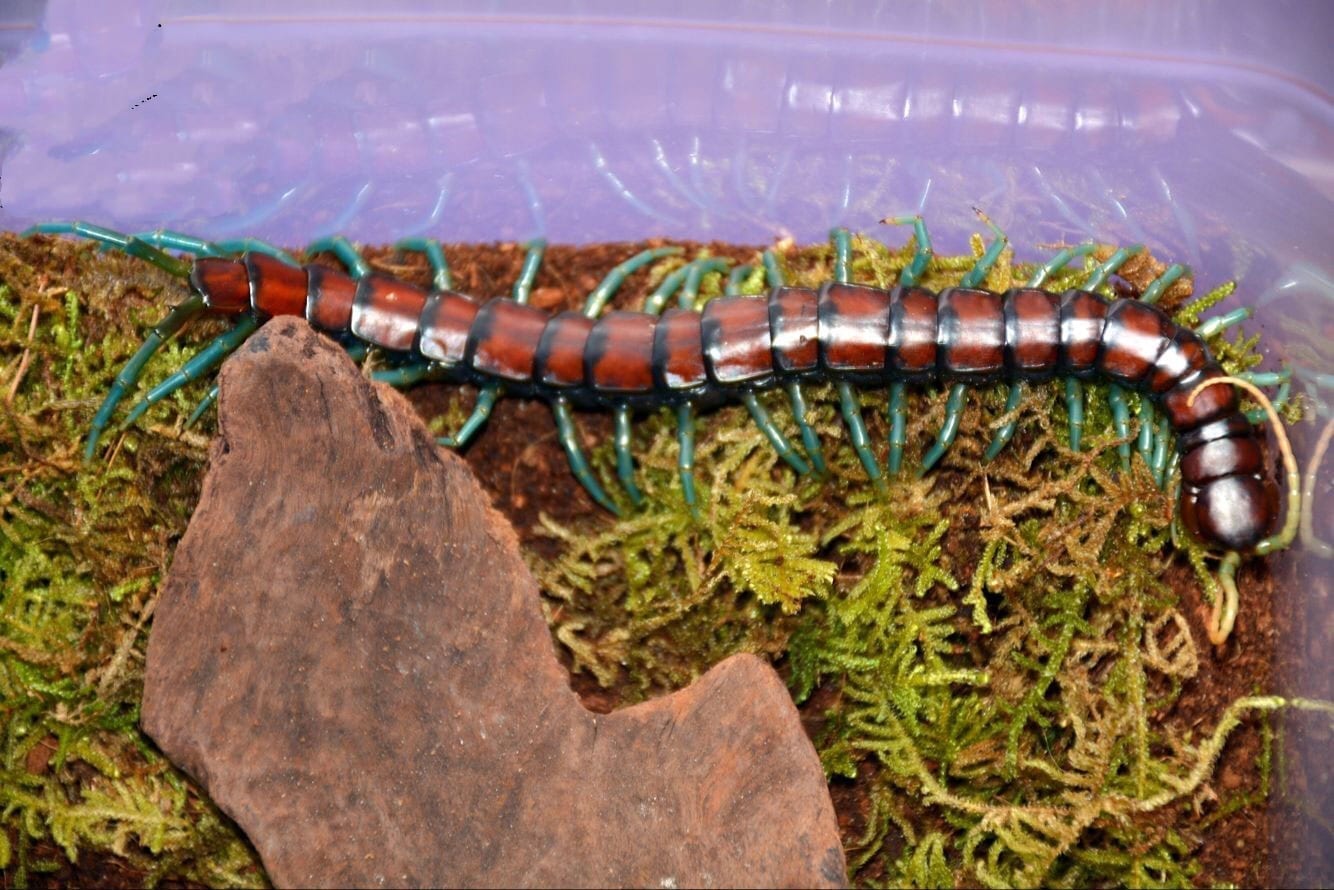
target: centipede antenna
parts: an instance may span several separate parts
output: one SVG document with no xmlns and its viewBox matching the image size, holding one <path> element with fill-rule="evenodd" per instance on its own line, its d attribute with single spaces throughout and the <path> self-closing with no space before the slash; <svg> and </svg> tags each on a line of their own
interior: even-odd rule
<svg viewBox="0 0 1334 890">
<path fill-rule="evenodd" d="M 839 283 L 846 283 L 850 280 L 851 248 L 850 231 L 844 227 L 836 227 L 830 231 L 830 238 L 833 244 L 834 253 L 833 276 L 835 281 Z"/>
<path fill-rule="evenodd" d="M 803 460 L 783 433 L 774 423 L 764 407 L 753 392 L 742 395 L 742 400 L 754 421 L 778 453 L 799 475 L 806 476 L 811 472 L 810 466 Z"/>
<path fill-rule="evenodd" d="M 966 395 L 966 384 L 956 383 L 950 389 L 946 404 L 946 417 L 934 443 L 924 456 L 918 472 L 919 478 L 932 468 L 947 451 L 957 436 L 959 428 Z"/>
<path fill-rule="evenodd" d="M 606 495 L 591 469 L 579 443 L 570 405 L 566 399 L 559 398 L 552 401 L 551 405 L 557 425 L 559 438 L 575 475 L 595 501 L 615 515 L 620 516 L 621 512 L 615 503 Z"/>
<path fill-rule="evenodd" d="M 725 294 L 730 295 L 740 295 L 741 287 L 753 272 L 753 267 L 749 265 L 743 264 L 735 266 L 729 274 L 725 288 Z"/>
<path fill-rule="evenodd" d="M 1027 283 L 1028 287 L 1036 288 L 1042 286 L 1049 276 L 1059 271 L 1071 262 L 1077 256 L 1086 256 L 1096 251 L 1097 245 L 1092 242 L 1084 242 L 1079 245 L 1062 249 L 1046 263 L 1038 267 Z"/>
<path fill-rule="evenodd" d="M 529 301 L 533 285 L 542 263 L 547 243 L 544 238 L 535 238 L 525 243 L 525 257 L 520 274 L 513 287 L 512 297 L 516 303 L 525 304 Z"/>
<path fill-rule="evenodd" d="M 1125 390 L 1117 384 L 1111 384 L 1108 388 L 1108 399 L 1113 419 L 1114 429 L 1118 438 L 1124 440 L 1117 445 L 1117 449 L 1123 469 L 1129 472 L 1132 449 L 1129 439 L 1130 435 L 1129 426 L 1130 416 Z"/>
<path fill-rule="evenodd" d="M 960 286 L 970 288 L 978 287 L 983 281 L 1001 255 L 1008 243 L 1008 238 L 1003 231 L 990 220 L 982 211 L 974 208 L 980 219 L 991 229 L 995 236 L 982 255 L 960 281 Z"/>
<path fill-rule="evenodd" d="M 988 462 L 995 459 L 1012 438 L 1018 426 L 1018 417 L 1006 422 L 997 428 L 989 445 L 984 454 L 983 460 Z M 1020 403 L 1023 392 L 1022 384 L 1014 383 L 1009 388 L 1004 413 L 1009 414 L 1017 409 Z"/>
<path fill-rule="evenodd" d="M 897 475 L 901 469 L 903 453 L 906 442 L 906 385 L 899 380 L 890 384 L 887 412 L 890 425 L 888 463 L 888 472 L 893 475 Z"/>
<path fill-rule="evenodd" d="M 319 239 L 309 244 L 305 250 L 308 255 L 326 252 L 332 253 L 346 267 L 353 278 L 360 279 L 371 272 L 371 268 L 352 243 L 340 235 L 336 235 Z"/>
<path fill-rule="evenodd" d="M 214 368 L 241 345 L 259 326 L 259 319 L 248 314 L 241 317 L 232 329 L 216 337 L 186 362 L 182 367 L 151 390 L 137 403 L 133 406 L 119 427 L 122 431 L 135 423 L 151 406 Z"/>
<path fill-rule="evenodd" d="M 154 327 L 140 347 L 118 374 L 92 421 L 84 451 L 84 462 L 91 461 L 95 453 L 96 447 L 118 404 L 137 383 L 141 376 L 147 363 L 163 344 L 205 308 L 205 299 L 200 295 L 194 294 L 170 312 Z"/>
<path fill-rule="evenodd" d="M 1194 329 L 1196 334 L 1203 339 L 1209 339 L 1221 332 L 1252 317 L 1254 311 L 1249 307 L 1240 307 L 1223 315 L 1204 320 Z"/>
<path fill-rule="evenodd" d="M 1141 244 L 1136 244 L 1128 247 L 1117 248 L 1108 259 L 1096 267 L 1084 283 L 1083 288 L 1089 291 L 1095 291 L 1104 284 L 1106 278 L 1117 271 L 1132 257 L 1142 252 L 1145 247 Z"/>
<path fill-rule="evenodd" d="M 762 263 L 764 268 L 767 287 L 772 288 L 782 287 L 784 283 L 784 277 L 775 252 L 771 249 L 765 249 L 762 254 Z"/>
<path fill-rule="evenodd" d="M 184 429 L 190 429 L 197 423 L 211 406 L 217 401 L 219 394 L 219 385 L 215 383 L 195 407 L 184 424 Z"/>
<path fill-rule="evenodd" d="M 901 272 L 898 282 L 904 286 L 912 286 L 917 284 L 926 270 L 933 253 L 932 244 L 923 218 L 919 215 L 890 217 L 880 221 L 885 224 L 902 225 L 912 224 L 914 230 L 915 242 L 915 251 L 910 261 Z"/>
<path fill-rule="evenodd" d="M 882 493 L 887 493 L 887 486 L 876 458 L 869 446 L 869 438 L 856 393 L 851 384 L 841 380 L 837 385 L 841 406 L 841 412 L 849 431 L 852 444 L 868 476 L 877 490 Z"/>
<path fill-rule="evenodd" d="M 437 444 L 456 450 L 461 450 L 484 425 L 489 418 L 492 410 L 501 393 L 501 389 L 497 384 L 482 388 L 479 392 L 473 410 L 458 431 L 452 436 L 445 436 L 437 438 Z"/>
<path fill-rule="evenodd" d="M 1317 481 L 1317 474 L 1334 436 L 1334 419 L 1330 419 L 1323 427 L 1311 455 L 1303 480 L 1299 529 L 1304 545 L 1312 552 L 1325 558 L 1334 557 L 1334 546 L 1320 538 L 1315 531 L 1313 510 Z"/>
<path fill-rule="evenodd" d="M 416 252 L 424 255 L 433 274 L 432 285 L 435 290 L 449 290 L 452 286 L 452 276 L 441 243 L 436 239 L 420 237 L 402 238 L 394 244 L 395 249 L 404 252 Z"/>
<path fill-rule="evenodd" d="M 72 234 L 119 250 L 126 254 L 149 262 L 175 277 L 188 278 L 191 264 L 170 255 L 160 249 L 133 236 L 81 221 L 41 223 L 33 226 L 21 233 L 24 237 L 39 233 L 50 234 Z"/>
<path fill-rule="evenodd" d="M 1190 267 L 1179 264 L 1172 264 L 1164 273 L 1154 280 L 1142 294 L 1140 298 L 1144 303 L 1156 304 L 1166 290 L 1182 277 L 1192 277 Z"/>
<path fill-rule="evenodd" d="M 159 229 L 154 231 L 137 233 L 130 236 L 160 249 L 178 250 L 202 257 L 218 257 L 227 255 L 217 245 L 200 238 L 169 230 Z"/>
<path fill-rule="evenodd" d="M 261 240 L 250 238 L 221 240 L 213 246 L 224 255 L 239 255 L 248 252 L 264 254 L 280 261 L 287 265 L 300 268 L 301 264 L 293 257 L 282 249 Z"/>
<path fill-rule="evenodd" d="M 615 426 L 613 441 L 617 462 L 617 473 L 621 483 L 634 505 L 638 507 L 644 503 L 644 496 L 634 481 L 634 462 L 631 450 L 631 412 L 629 406 L 621 405 L 614 410 Z"/>
<path fill-rule="evenodd" d="M 646 265 L 664 257 L 678 255 L 684 252 L 683 248 L 674 245 L 645 250 L 614 267 L 594 289 L 589 295 L 581 312 L 587 317 L 595 318 L 600 314 L 611 297 L 631 274 Z"/>
<path fill-rule="evenodd" d="M 699 518 L 694 472 L 695 436 L 694 430 L 693 407 L 688 401 L 677 405 L 677 432 L 679 448 L 678 467 L 684 500 L 694 517 Z"/>
<path fill-rule="evenodd" d="M 1069 420 L 1069 448 L 1077 453 L 1080 449 L 1084 420 L 1084 392 L 1081 382 L 1076 378 L 1070 377 L 1065 380 L 1065 398 Z"/>
<path fill-rule="evenodd" d="M 694 261 L 687 265 L 687 274 L 678 296 L 678 307 L 685 309 L 700 309 L 702 302 L 699 297 L 699 292 L 704 274 L 712 272 L 726 272 L 729 264 L 727 260 L 720 258 L 705 258 Z"/>
</svg>

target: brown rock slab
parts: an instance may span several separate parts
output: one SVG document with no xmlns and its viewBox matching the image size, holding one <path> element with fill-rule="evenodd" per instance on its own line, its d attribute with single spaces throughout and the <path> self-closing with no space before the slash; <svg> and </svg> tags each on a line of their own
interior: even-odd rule
<svg viewBox="0 0 1334 890">
<path fill-rule="evenodd" d="M 177 552 L 157 613 L 148 652 L 142 724 L 171 759 L 193 775 L 250 836 L 277 885 L 828 886 L 845 883 L 845 863 L 824 776 L 783 684 L 767 664 L 749 655 L 730 658 L 679 693 L 605 716 L 586 711 L 571 690 L 541 615 L 536 584 L 523 563 L 512 528 L 493 510 L 462 461 L 437 447 L 402 396 L 366 381 L 340 350 L 298 320 L 282 318 L 266 325 L 223 370 L 220 431 L 198 509 Z"/>
</svg>

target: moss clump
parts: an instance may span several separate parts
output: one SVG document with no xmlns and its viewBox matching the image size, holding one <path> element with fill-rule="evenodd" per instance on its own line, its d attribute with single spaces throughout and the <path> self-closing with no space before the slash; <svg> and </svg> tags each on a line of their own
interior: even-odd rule
<svg viewBox="0 0 1334 890">
<path fill-rule="evenodd" d="M 1210 821 L 1263 800 L 1263 781 L 1210 802 L 1207 781 L 1223 741 L 1248 709 L 1277 707 L 1275 699 L 1238 697 L 1225 714 L 1209 714 L 1204 735 L 1180 712 L 1190 680 L 1208 669 L 1187 619 L 1200 600 L 1188 573 L 1174 572 L 1169 533 L 1173 505 L 1137 460 L 1129 473 L 1120 472 L 1102 390 L 1093 387 L 1084 452 L 1064 447 L 1064 401 L 1055 387 L 1032 387 L 1016 410 L 1022 431 L 993 464 L 978 461 L 1006 400 L 1002 387 L 971 389 L 959 440 L 932 474 L 894 478 L 888 499 L 875 494 L 849 446 L 832 391 L 811 389 L 809 418 L 826 445 L 827 479 L 798 480 L 769 448 L 741 409 L 723 409 L 701 420 L 697 466 L 703 509 L 693 518 L 679 494 L 674 421 L 663 414 L 637 423 L 635 449 L 648 507 L 616 522 L 601 514 L 524 529 L 554 633 L 580 670 L 627 702 L 685 684 L 732 651 L 763 652 L 782 665 L 810 720 L 837 793 L 851 791 L 851 862 L 858 881 L 901 885 L 1189 882 Z M 208 437 L 182 429 L 200 388 L 167 398 L 128 434 L 109 437 L 111 453 L 89 472 L 78 455 L 90 416 L 147 328 L 184 295 L 183 285 L 139 261 L 68 242 L 0 236 L 0 714 L 3 727 L 0 864 L 14 883 L 109 854 L 124 857 L 148 883 L 165 878 L 225 886 L 265 882 L 252 850 L 137 729 L 145 637 L 170 555 L 198 496 Z M 884 284 L 895 277 L 912 251 L 858 241 L 852 277 Z M 909 468 L 940 427 L 944 401 L 937 392 L 911 395 Z M 145 386 L 163 379 L 218 328 L 198 324 L 149 366 Z M 781 252 L 790 280 L 815 283 L 831 274 L 828 247 Z M 1256 343 L 1241 337 L 1212 344 L 1232 369 L 1254 364 Z M 873 442 L 887 441 L 884 393 L 861 395 Z M 930 287 L 957 281 L 974 257 L 939 258 L 927 272 Z M 1006 254 L 986 283 L 1000 290 L 1027 273 Z M 763 399 L 790 439 L 798 438 L 781 392 Z M 1142 287 L 1157 268 L 1141 257 L 1123 275 Z M 611 447 L 604 442 L 593 455 L 604 480 L 614 479 Z M 1178 284 L 1164 299 L 1181 309 L 1189 288 Z M 1254 773 L 1268 782 L 1268 741 Z M 1066 287 L 1083 273 L 1071 269 L 1050 284 Z M 669 259 L 652 270 L 656 281 L 680 262 Z M 723 279 L 710 275 L 702 292 L 718 294 Z M 524 430 L 493 429 L 488 436 L 526 437 Z"/>
</svg>

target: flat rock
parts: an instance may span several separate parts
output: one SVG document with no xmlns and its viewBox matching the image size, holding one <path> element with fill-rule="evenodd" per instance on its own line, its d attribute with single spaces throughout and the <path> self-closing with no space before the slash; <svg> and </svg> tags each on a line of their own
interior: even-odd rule
<svg viewBox="0 0 1334 890">
<path fill-rule="evenodd" d="M 297 319 L 269 322 L 222 370 L 219 437 L 200 503 L 178 550 L 155 619 L 149 647 L 142 718 L 145 729 L 249 835 L 277 885 L 675 886 L 842 885 L 846 866 L 821 766 L 782 682 L 767 663 L 748 655 L 730 658 L 678 693 L 608 715 L 589 713 L 573 694 L 542 617 L 537 590 L 509 524 L 492 509 L 462 460 L 437 447 L 404 398 L 366 380 L 340 350 Z"/>
</svg>

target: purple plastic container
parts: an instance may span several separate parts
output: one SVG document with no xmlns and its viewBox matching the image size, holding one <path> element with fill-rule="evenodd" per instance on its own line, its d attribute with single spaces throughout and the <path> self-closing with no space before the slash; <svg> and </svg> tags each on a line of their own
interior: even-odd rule
<svg viewBox="0 0 1334 890">
<path fill-rule="evenodd" d="M 1205 287 L 1235 277 L 1274 358 L 1293 363 L 1324 418 L 1334 401 L 1334 266 L 1329 245 L 1334 191 L 1333 4 L 1227 2 L 1014 4 L 966 3 L 783 5 L 599 0 L 470 4 L 157 0 L 113 3 L 7 1 L 0 13 L 0 227 L 17 230 L 37 221 L 80 218 L 128 231 L 170 228 L 210 238 L 251 235 L 294 247 L 335 231 L 372 244 L 418 233 L 463 242 L 546 236 L 560 243 L 664 236 L 766 243 L 780 236 L 819 241 L 836 224 L 875 234 L 884 215 L 923 211 L 941 250 L 960 252 L 980 206 L 1009 233 L 1024 259 L 1047 254 L 1040 245 L 1087 239 L 1145 243 L 1159 256 L 1189 263 Z M 1291 716 L 1289 738 L 1309 746 L 1290 755 L 1305 784 L 1290 794 L 1275 846 L 1294 883 L 1334 883 L 1329 825 L 1334 822 L 1327 718 Z M 1334 699 L 1329 641 L 1331 561 L 1302 548 L 1271 562 L 1297 613 L 1283 647 L 1297 655 L 1284 692 Z M 1330 529 L 1327 481 L 1317 506 L 1317 528 Z M 1308 426 L 1297 433 L 1307 452 L 1314 437 Z"/>
</svg>

